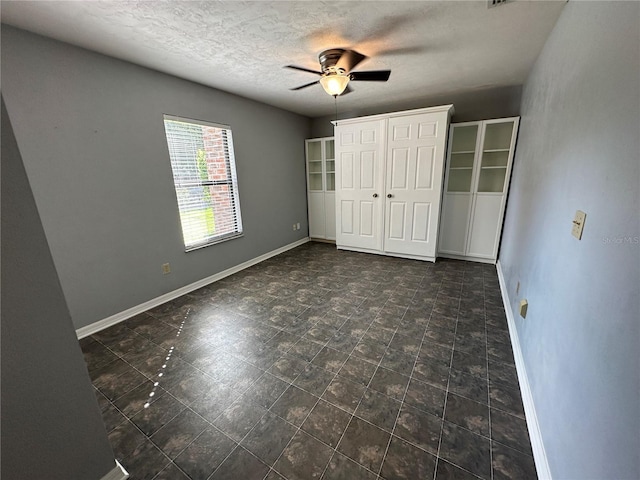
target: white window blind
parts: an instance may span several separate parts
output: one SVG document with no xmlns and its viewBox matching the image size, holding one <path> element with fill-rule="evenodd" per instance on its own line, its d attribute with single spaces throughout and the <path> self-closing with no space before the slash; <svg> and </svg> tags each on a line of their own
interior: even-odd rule
<svg viewBox="0 0 640 480">
<path fill-rule="evenodd" d="M 165 115 L 164 124 L 181 222 L 185 248 L 188 251 L 242 235 L 242 227 L 232 135 L 230 127 L 201 121 Z"/>
</svg>

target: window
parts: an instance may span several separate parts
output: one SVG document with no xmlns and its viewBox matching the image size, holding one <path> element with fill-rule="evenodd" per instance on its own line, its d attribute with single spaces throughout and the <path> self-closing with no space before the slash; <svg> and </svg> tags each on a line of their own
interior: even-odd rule
<svg viewBox="0 0 640 480">
<path fill-rule="evenodd" d="M 186 252 L 192 250 L 243 235 L 236 172 L 231 130 L 228 126 L 165 115 L 164 122 L 185 247 Z"/>
</svg>

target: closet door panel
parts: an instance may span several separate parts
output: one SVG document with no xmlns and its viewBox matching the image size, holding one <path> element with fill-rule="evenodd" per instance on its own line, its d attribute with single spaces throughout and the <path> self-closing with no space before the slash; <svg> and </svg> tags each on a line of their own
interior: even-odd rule
<svg viewBox="0 0 640 480">
<path fill-rule="evenodd" d="M 393 118 L 389 120 L 389 135 L 387 151 L 386 178 L 386 213 L 384 250 L 390 253 L 416 255 L 427 257 L 435 257 L 436 232 L 438 219 L 433 217 L 432 212 L 439 209 L 441 189 L 441 183 L 433 180 L 442 177 L 445 134 L 438 129 L 446 129 L 447 115 L 424 114 L 412 116 Z"/>
<path fill-rule="evenodd" d="M 336 221 L 338 228 L 336 232 L 336 241 L 339 246 L 380 250 L 382 243 L 381 224 L 383 187 L 382 182 L 382 151 L 380 136 L 383 129 L 381 121 L 372 121 L 336 129 L 337 138 L 336 189 Z"/>
</svg>

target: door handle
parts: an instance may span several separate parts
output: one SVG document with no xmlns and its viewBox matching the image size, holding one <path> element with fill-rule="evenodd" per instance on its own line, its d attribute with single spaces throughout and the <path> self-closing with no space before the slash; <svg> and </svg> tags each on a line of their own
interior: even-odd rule
<svg viewBox="0 0 640 480">
<path fill-rule="evenodd" d="M 374 193 L 373 196 L 373 198 L 378 198 L 378 194 L 376 193 Z"/>
<path fill-rule="evenodd" d="M 387 198 L 392 198 L 393 196 L 390 192 L 388 195 L 387 193 Z"/>
</svg>

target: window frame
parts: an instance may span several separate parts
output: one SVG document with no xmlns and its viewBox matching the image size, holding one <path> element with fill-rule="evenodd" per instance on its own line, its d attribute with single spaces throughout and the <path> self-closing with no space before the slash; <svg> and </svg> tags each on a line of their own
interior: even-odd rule
<svg viewBox="0 0 640 480">
<path fill-rule="evenodd" d="M 180 225 L 185 252 L 189 252 L 245 236 L 242 222 L 240 200 L 237 173 L 237 165 L 233 143 L 232 128 L 228 125 L 192 118 L 169 114 L 163 114 L 163 126 L 172 175 L 172 180 L 180 221 Z M 225 180 L 202 179 L 198 180 L 185 180 L 176 175 L 176 168 L 180 162 L 172 157 L 171 148 L 166 121 L 170 121 L 205 127 L 211 127 L 223 130 L 222 134 L 224 150 L 224 159 L 226 175 Z M 227 185 L 229 189 L 230 206 L 228 207 L 234 220 L 235 227 L 233 232 L 226 233 L 209 236 L 204 235 L 201 241 L 188 243 L 185 236 L 186 232 L 183 217 L 184 212 L 179 199 L 181 189 L 199 187 L 204 190 L 210 187 L 219 185 Z M 216 206 L 212 197 L 208 205 L 215 213 Z M 193 159 L 193 166 L 198 169 L 197 157 Z"/>
</svg>

